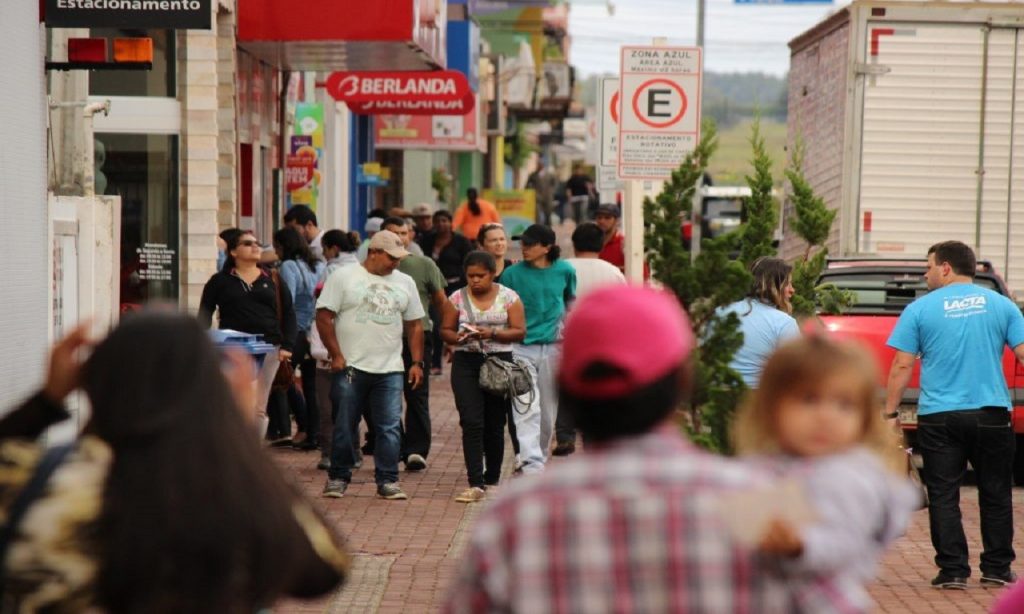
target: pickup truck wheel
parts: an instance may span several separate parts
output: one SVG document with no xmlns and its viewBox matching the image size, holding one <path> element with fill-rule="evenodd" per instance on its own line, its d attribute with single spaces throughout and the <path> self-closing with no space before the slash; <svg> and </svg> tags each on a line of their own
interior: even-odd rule
<svg viewBox="0 0 1024 614">
<path fill-rule="evenodd" d="M 1018 435 L 1016 438 L 1016 449 L 1013 467 L 1014 486 L 1024 486 L 1024 436 Z"/>
</svg>

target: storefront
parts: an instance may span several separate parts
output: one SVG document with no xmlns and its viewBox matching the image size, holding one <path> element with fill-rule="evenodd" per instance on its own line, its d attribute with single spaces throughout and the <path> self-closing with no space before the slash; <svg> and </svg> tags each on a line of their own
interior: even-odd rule
<svg viewBox="0 0 1024 614">
<path fill-rule="evenodd" d="M 134 309 L 151 300 L 177 301 L 179 296 L 180 246 L 179 224 L 181 111 L 177 99 L 177 36 L 173 30 L 150 30 L 92 29 L 89 37 L 111 38 L 129 36 L 144 36 L 153 39 L 153 68 L 148 71 L 95 71 L 88 73 L 88 92 L 93 99 L 112 99 L 112 112 L 95 120 L 95 140 L 96 194 L 115 195 L 121 198 L 120 268 L 120 302 L 122 310 Z"/>
<path fill-rule="evenodd" d="M 323 223 L 361 230 L 368 211 L 378 204 L 379 176 L 366 175 L 364 165 L 375 161 L 375 121 L 371 116 L 352 113 L 325 93 L 324 82 L 334 71 L 396 71 L 429 70 L 445 67 L 447 6 L 445 0 L 392 0 L 368 3 L 362 0 L 306 0 L 302 11 L 294 11 L 294 3 L 287 0 L 249 0 L 240 6 L 238 18 L 239 58 L 244 54 L 290 74 L 301 75 L 293 98 L 288 98 L 285 111 L 291 123 L 283 128 L 287 137 L 270 146 L 283 147 L 277 168 L 288 172 L 288 156 L 293 156 L 291 175 L 297 181 L 290 186 L 284 172 L 278 180 L 282 204 L 311 204 Z M 316 147 L 300 123 L 304 108 L 318 111 L 323 147 Z M 308 162 L 296 158 L 300 152 L 315 148 L 317 182 L 299 185 L 297 177 L 305 177 Z M 267 155 L 275 152 L 256 152 L 254 147 L 252 156 Z"/>
</svg>

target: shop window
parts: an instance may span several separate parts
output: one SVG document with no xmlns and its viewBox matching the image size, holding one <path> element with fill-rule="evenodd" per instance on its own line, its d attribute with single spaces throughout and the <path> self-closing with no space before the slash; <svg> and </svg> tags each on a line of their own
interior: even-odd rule
<svg viewBox="0 0 1024 614">
<path fill-rule="evenodd" d="M 178 222 L 178 137 L 165 135 L 97 133 L 97 193 L 121 196 L 121 244 L 120 301 L 122 311 L 135 309 L 148 301 L 157 300 L 176 301 L 178 294 L 179 269 Z"/>
<path fill-rule="evenodd" d="M 100 37 L 108 39 L 108 47 L 113 39 L 120 37 L 150 37 L 153 41 L 153 65 L 151 70 L 145 71 L 141 70 L 133 71 L 107 70 L 91 71 L 89 79 L 89 94 L 96 96 L 129 96 L 176 97 L 176 88 L 175 35 L 173 30 L 150 30 L 103 28 L 97 28 L 90 31 L 91 37 Z"/>
</svg>

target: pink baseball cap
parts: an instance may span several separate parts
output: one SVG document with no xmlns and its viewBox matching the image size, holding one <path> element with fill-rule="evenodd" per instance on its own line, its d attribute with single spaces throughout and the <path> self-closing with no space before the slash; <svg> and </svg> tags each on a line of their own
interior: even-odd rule
<svg viewBox="0 0 1024 614">
<path fill-rule="evenodd" d="M 672 293 L 647 287 L 615 285 L 594 291 L 578 302 L 570 312 L 565 328 L 558 380 L 561 387 L 571 394 L 583 398 L 616 398 L 625 396 L 664 377 L 687 358 L 696 346 L 688 316 Z M 586 370 L 597 361 L 618 369 L 621 374 L 599 378 L 585 377 Z"/>
</svg>

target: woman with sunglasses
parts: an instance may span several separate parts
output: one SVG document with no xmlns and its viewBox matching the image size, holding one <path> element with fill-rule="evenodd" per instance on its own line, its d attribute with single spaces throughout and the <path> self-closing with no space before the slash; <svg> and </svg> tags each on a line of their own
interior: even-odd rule
<svg viewBox="0 0 1024 614">
<path fill-rule="evenodd" d="M 277 347 L 278 355 L 264 360 L 257 378 L 257 392 L 254 410 L 261 438 L 266 436 L 268 423 L 267 404 L 273 382 L 280 362 L 290 359 L 298 332 L 291 294 L 283 281 L 278 278 L 281 285 L 280 292 L 271 275 L 259 267 L 261 246 L 252 233 L 245 230 L 227 241 L 225 262 L 221 270 L 213 275 L 204 287 L 198 317 L 203 326 L 210 327 L 214 311 L 218 313 L 219 328 L 261 335 L 265 341 Z M 281 314 L 277 313 L 280 300 Z"/>
</svg>

